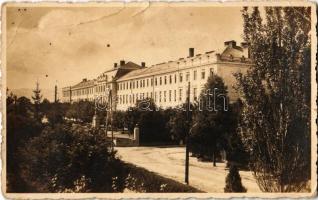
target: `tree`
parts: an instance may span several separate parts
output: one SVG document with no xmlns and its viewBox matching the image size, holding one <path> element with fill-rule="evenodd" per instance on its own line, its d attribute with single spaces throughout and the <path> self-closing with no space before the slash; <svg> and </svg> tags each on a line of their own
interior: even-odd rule
<svg viewBox="0 0 318 200">
<path fill-rule="evenodd" d="M 226 185 L 224 189 L 224 192 L 229 193 L 231 193 L 236 192 L 234 193 L 246 192 L 246 188 L 242 185 L 241 178 L 238 171 L 237 167 L 233 165 L 231 165 L 229 172 L 226 178 Z"/>
<path fill-rule="evenodd" d="M 56 125 L 54 124 L 62 123 L 64 119 L 62 118 L 65 116 L 65 112 L 63 108 L 62 109 L 62 104 L 59 102 L 53 102 L 55 103 L 51 103 L 50 108 L 47 112 L 47 116 L 48 120 L 49 121 L 51 125 Z"/>
<path fill-rule="evenodd" d="M 124 131 L 124 129 L 126 125 L 125 114 L 125 112 L 121 111 L 117 111 L 113 112 L 113 127 L 117 129 L 122 129 L 123 133 Z"/>
<path fill-rule="evenodd" d="M 41 119 L 39 111 L 40 109 L 40 105 L 42 97 L 40 88 L 39 87 L 39 82 L 37 81 L 36 83 L 36 87 L 34 91 L 33 89 L 34 96 L 32 96 L 32 98 L 34 102 L 34 106 L 35 110 L 34 111 L 35 119 L 39 120 Z"/>
<path fill-rule="evenodd" d="M 69 118 L 73 118 L 79 120 L 83 122 L 89 123 L 92 122 L 92 119 L 95 113 L 95 106 L 93 102 L 87 101 L 86 100 L 84 101 L 80 100 L 82 101 L 72 103 L 71 105 L 67 106 L 68 108 L 66 112 L 65 110 L 65 116 Z"/>
<path fill-rule="evenodd" d="M 216 158 L 219 151 L 225 148 L 226 137 L 229 133 L 228 119 L 230 116 L 227 111 L 228 111 L 228 105 L 227 88 L 224 83 L 221 77 L 214 75 L 210 76 L 207 82 L 204 87 L 204 89 L 200 95 L 200 103 L 194 117 L 194 124 L 193 133 L 190 139 L 191 147 L 191 151 L 195 154 L 199 154 L 200 157 L 212 157 L 213 165 L 216 166 Z"/>
<path fill-rule="evenodd" d="M 167 131 L 166 125 L 170 119 L 165 116 L 165 111 L 158 109 L 152 99 L 146 98 L 148 99 L 138 100 L 135 107 L 129 108 L 126 115 L 128 130 L 132 133 L 137 123 L 140 130 L 140 142 L 144 144 L 149 144 L 170 143 L 171 141 L 170 135 L 168 129 Z"/>
<path fill-rule="evenodd" d="M 12 105 L 15 101 L 16 97 L 11 91 L 9 95 L 8 92 L 9 91 L 7 88 L 7 102 L 6 100 L 7 106 L 8 106 Z"/>
<path fill-rule="evenodd" d="M 50 101 L 46 98 L 45 97 L 41 103 L 40 108 L 42 109 L 40 109 L 43 114 L 47 114 L 47 110 L 48 111 L 51 109 L 51 105 Z"/>
<path fill-rule="evenodd" d="M 168 127 L 167 127 L 170 131 L 172 139 L 179 142 L 181 141 L 185 142 L 185 138 L 188 133 L 190 128 L 192 125 L 192 121 L 193 115 L 194 105 L 190 105 L 189 120 L 187 114 L 186 110 L 185 108 L 189 105 L 184 104 L 179 108 L 177 108 L 173 109 L 173 115 L 170 116 L 168 123 Z"/>
<path fill-rule="evenodd" d="M 42 131 L 41 135 L 30 140 L 25 147 L 20 149 L 20 153 L 23 157 L 22 163 L 23 169 L 23 180 L 35 188 L 29 192 L 119 192 L 123 190 L 124 186 L 124 179 L 125 173 L 120 160 L 116 158 L 116 152 L 111 150 L 110 145 L 110 141 L 101 133 L 96 130 L 90 130 L 79 125 L 76 126 L 56 124 L 53 128 L 48 126 Z"/>
<path fill-rule="evenodd" d="M 249 155 L 243 144 L 241 136 L 237 130 L 238 129 L 238 125 L 241 114 L 242 104 L 241 100 L 239 100 L 229 105 L 229 107 L 228 116 L 229 116 L 227 121 L 228 123 L 229 134 L 227 138 L 226 149 L 226 158 L 228 162 L 227 161 L 227 166 L 234 165 L 238 167 L 246 169 L 248 168 L 249 160 Z"/>
<path fill-rule="evenodd" d="M 91 123 L 95 112 L 95 104 L 92 102 L 86 100 L 84 101 L 79 101 L 77 109 L 77 112 L 79 116 L 79 120 L 80 119 L 84 122 Z"/>
<path fill-rule="evenodd" d="M 127 123 L 127 127 L 130 134 L 133 134 L 134 129 L 137 123 L 138 124 L 139 122 L 140 112 L 138 108 L 136 107 L 131 107 L 126 111 L 125 115 L 125 119 Z"/>
<path fill-rule="evenodd" d="M 263 23 L 259 10 L 256 6 L 251 13 L 247 7 L 242 10 L 244 25 L 244 39 L 250 46 L 250 54 L 254 64 L 246 75 L 237 74 L 238 88 L 243 100 L 243 109 L 240 122 L 240 133 L 244 139 L 243 142 L 251 156 L 251 165 L 261 190 L 268 192 L 296 192 L 304 189 L 310 177 L 310 88 L 310 68 L 311 64 L 310 55 L 311 42 L 310 37 L 311 24 L 310 19 L 311 12 L 310 7 L 269 7 L 265 8 L 266 19 Z"/>
<path fill-rule="evenodd" d="M 30 99 L 27 98 L 23 96 L 18 98 L 15 101 L 15 113 L 23 116 L 38 119 L 35 116 L 36 115 L 32 113 L 35 112 L 35 111 L 31 102 Z M 31 115 L 35 115 L 33 116 Z"/>
<path fill-rule="evenodd" d="M 21 177 L 22 173 L 21 168 L 21 155 L 18 150 L 23 147 L 24 147 L 28 140 L 32 138 L 37 136 L 41 132 L 42 126 L 40 122 L 34 118 L 33 110 L 33 106 L 30 100 L 25 97 L 20 97 L 18 98 L 12 94 L 7 97 L 6 130 L 6 148 L 7 158 L 6 162 L 7 166 L 7 192 L 25 192 L 29 187 L 27 183 Z"/>
</svg>

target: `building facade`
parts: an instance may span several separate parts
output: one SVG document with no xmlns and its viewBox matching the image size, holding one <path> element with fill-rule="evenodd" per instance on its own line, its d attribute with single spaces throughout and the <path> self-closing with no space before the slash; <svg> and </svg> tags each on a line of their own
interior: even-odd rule
<svg viewBox="0 0 318 200">
<path fill-rule="evenodd" d="M 106 88 L 112 91 L 113 103 L 113 108 L 119 110 L 127 110 L 130 106 L 135 106 L 137 101 L 146 98 L 151 98 L 158 107 L 165 108 L 178 106 L 186 102 L 188 86 L 190 81 L 190 102 L 196 102 L 209 76 L 216 74 L 222 77 L 228 88 L 229 96 L 231 101 L 237 100 L 238 96 L 234 88 L 236 81 L 233 73 L 240 72 L 245 73 L 247 69 L 251 66 L 251 62 L 249 58 L 247 45 L 243 43 L 238 47 L 235 41 L 226 41 L 223 52 L 208 51 L 202 54 L 194 54 L 194 49 L 190 47 L 188 56 L 174 61 L 170 61 L 146 67 L 143 62 L 142 66 L 135 65 L 125 72 L 118 73 L 125 64 L 122 62 L 118 68 L 115 64 L 113 69 L 105 72 L 96 79 L 93 84 L 84 84 L 94 87 L 93 94 L 89 93 L 88 96 L 84 91 L 84 95 L 79 95 L 77 99 L 75 96 L 71 99 L 67 94 L 75 92 L 78 87 L 85 80 L 73 87 L 67 87 L 63 88 L 63 99 L 70 101 L 87 99 L 85 100 L 92 100 L 92 97 L 107 99 Z"/>
<path fill-rule="evenodd" d="M 77 102 L 82 100 L 93 101 L 97 100 L 101 103 L 107 101 L 111 90 L 113 98 L 117 97 L 116 96 L 116 92 L 117 88 L 116 80 L 120 77 L 134 70 L 140 69 L 145 66 L 138 65 L 132 62 L 126 63 L 123 59 L 119 64 L 115 62 L 112 69 L 106 71 L 99 75 L 96 79 L 90 80 L 84 79 L 79 83 L 73 86 L 67 87 L 62 87 L 62 102 Z"/>
</svg>

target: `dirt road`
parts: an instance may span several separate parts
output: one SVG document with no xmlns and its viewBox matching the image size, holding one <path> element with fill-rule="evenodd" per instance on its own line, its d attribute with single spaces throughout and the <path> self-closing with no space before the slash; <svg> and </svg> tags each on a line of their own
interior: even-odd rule
<svg viewBox="0 0 318 200">
<path fill-rule="evenodd" d="M 118 152 L 119 156 L 122 160 L 147 169 L 147 170 L 155 172 L 163 176 L 182 182 L 184 182 L 184 177 L 185 147 L 115 147 Z M 217 163 L 217 167 L 213 167 L 211 162 L 199 162 L 196 158 L 190 157 L 189 180 L 190 185 L 206 192 L 221 192 L 222 194 L 225 186 L 225 178 L 228 172 L 224 163 Z M 251 172 L 247 171 L 240 171 L 243 185 L 247 188 L 247 192 L 261 192 Z"/>
</svg>

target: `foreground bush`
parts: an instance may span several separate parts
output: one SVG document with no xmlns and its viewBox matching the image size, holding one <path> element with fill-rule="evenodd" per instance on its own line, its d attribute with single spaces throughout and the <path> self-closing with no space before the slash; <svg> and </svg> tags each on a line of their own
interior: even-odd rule
<svg viewBox="0 0 318 200">
<path fill-rule="evenodd" d="M 21 177 L 21 157 L 18 151 L 18 149 L 25 146 L 28 140 L 39 135 L 43 127 L 39 120 L 35 118 L 34 107 L 29 98 L 23 97 L 18 97 L 12 94 L 7 97 L 6 122 L 6 171 L 7 179 L 6 186 L 7 192 L 23 192 L 28 189 L 28 186 Z"/>
<path fill-rule="evenodd" d="M 151 172 L 143 168 L 134 166 L 134 165 L 126 163 L 124 163 L 126 170 L 128 174 L 126 179 L 125 180 L 125 188 L 126 188 L 132 191 L 138 192 L 142 192 L 171 193 L 184 193 L 189 192 L 187 193 L 203 192 L 193 187 L 192 187 L 173 180 L 168 178 L 163 177 L 153 172 Z"/>
<path fill-rule="evenodd" d="M 21 167 L 22 179 L 29 186 L 26 192 L 123 192 L 125 188 L 137 192 L 199 192 L 196 189 L 178 182 L 162 177 L 154 173 L 130 164 L 123 163 L 116 156 L 116 152 L 111 150 L 110 143 L 105 136 L 97 131 L 86 128 L 79 125 L 66 125 L 56 124 L 53 129 L 51 126 L 46 126 L 39 136 L 33 138 L 22 148 L 18 152 L 22 159 Z"/>
<path fill-rule="evenodd" d="M 93 130 L 89 130 L 79 126 L 57 125 L 53 128 L 47 127 L 42 131 L 41 135 L 30 140 L 25 149 L 20 149 L 23 159 L 23 177 L 25 181 L 35 189 L 27 192 L 115 192 L 123 190 L 123 181 L 121 184 L 119 180 L 124 180 L 124 172 L 120 160 L 115 157 L 115 152 L 111 151 L 109 142 L 104 136 Z"/>
<path fill-rule="evenodd" d="M 229 193 L 238 192 L 236 193 L 242 192 L 246 192 L 246 188 L 242 185 L 241 180 L 241 178 L 239 174 L 238 170 L 236 166 L 232 165 L 230 168 L 229 173 L 226 178 L 226 185 L 224 189 L 224 192 Z"/>
</svg>

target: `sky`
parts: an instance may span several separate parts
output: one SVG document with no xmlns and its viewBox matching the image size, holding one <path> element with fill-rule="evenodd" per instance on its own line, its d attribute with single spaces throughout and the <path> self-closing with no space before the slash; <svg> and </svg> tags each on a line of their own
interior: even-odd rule
<svg viewBox="0 0 318 200">
<path fill-rule="evenodd" d="M 200 6 L 192 7 L 188 5 L 145 3 L 135 6 L 120 4 L 111 6 L 95 7 L 90 6 L 84 7 L 73 6 L 63 7 L 37 7 L 33 6 L 21 7 L 13 6 L 7 7 L 6 20 L 7 29 L 6 33 L 7 43 L 6 53 L 7 57 L 7 85 L 8 89 L 34 88 L 37 79 L 41 88 L 54 88 L 56 82 L 59 88 L 76 84 L 84 78 L 93 79 L 104 71 L 113 68 L 113 63 L 123 59 L 137 63 L 146 62 L 147 66 L 187 56 L 189 47 L 195 48 L 195 54 L 213 50 L 221 51 L 224 46 L 224 41 L 233 40 L 241 43 L 243 24 L 241 14 L 241 7 L 222 7 Z"/>
</svg>

